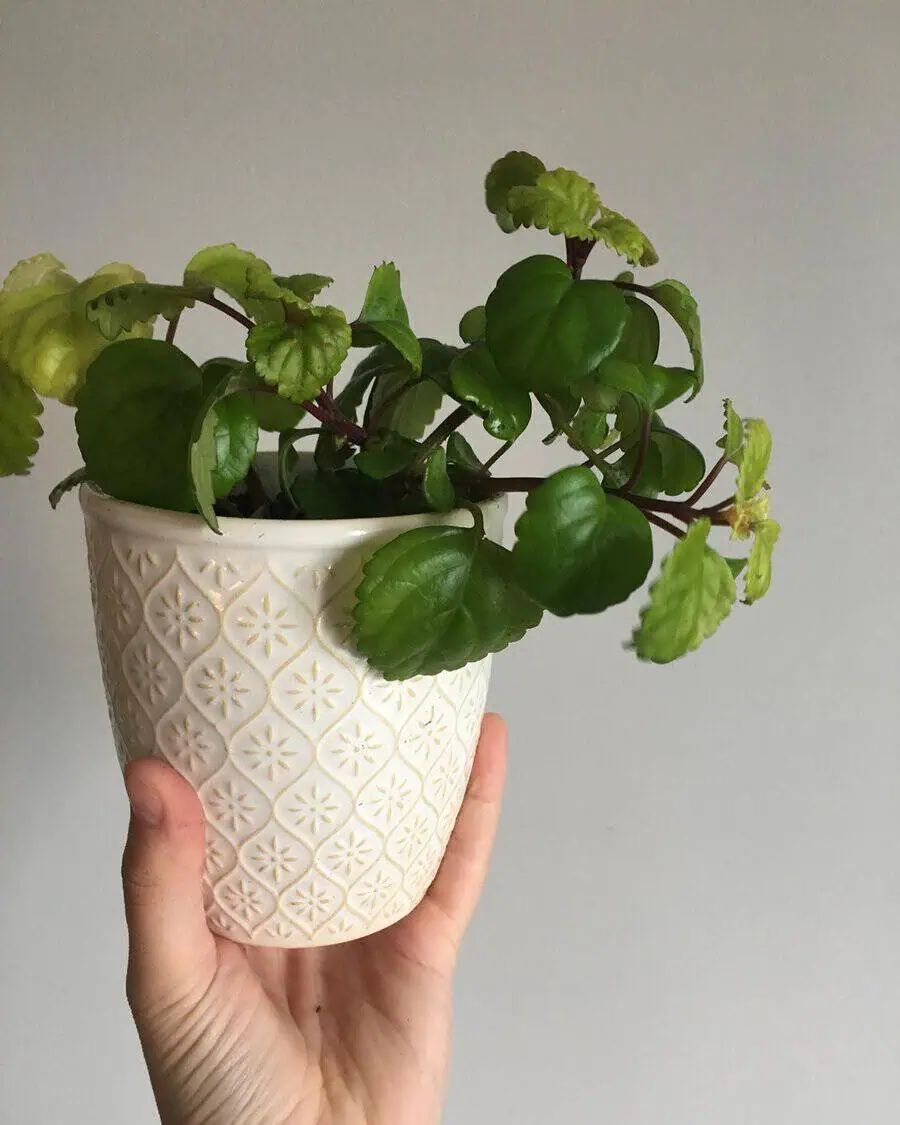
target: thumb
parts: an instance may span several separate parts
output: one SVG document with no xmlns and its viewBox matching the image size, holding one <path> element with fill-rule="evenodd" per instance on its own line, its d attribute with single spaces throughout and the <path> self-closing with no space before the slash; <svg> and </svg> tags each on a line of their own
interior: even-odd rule
<svg viewBox="0 0 900 1125">
<path fill-rule="evenodd" d="M 206 924 L 203 900 L 202 875 L 205 847 L 205 820 L 202 806 L 192 787 L 176 770 L 159 759 L 145 758 L 128 764 L 124 780 L 133 811 L 122 866 L 126 918 L 129 934 L 128 996 L 134 1007 L 144 1008 L 182 998 L 209 980 L 216 963 L 216 943 Z"/>
</svg>

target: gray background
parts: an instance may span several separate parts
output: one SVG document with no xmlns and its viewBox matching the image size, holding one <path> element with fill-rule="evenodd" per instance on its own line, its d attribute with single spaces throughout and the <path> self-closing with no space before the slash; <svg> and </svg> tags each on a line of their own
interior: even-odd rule
<svg viewBox="0 0 900 1125">
<path fill-rule="evenodd" d="M 371 266 L 387 256 L 399 262 L 417 330 L 446 336 L 510 261 L 549 244 L 536 234 L 504 238 L 483 209 L 480 181 L 491 159 L 516 146 L 593 175 L 605 200 L 643 222 L 659 247 L 665 272 L 684 278 L 700 297 L 708 358 L 708 391 L 691 409 L 691 433 L 710 449 L 726 392 L 747 415 L 764 411 L 776 435 L 774 506 L 785 527 L 772 595 L 752 611 L 741 608 L 713 642 L 675 668 L 644 668 L 622 650 L 637 604 L 596 619 L 553 621 L 497 661 L 492 703 L 511 721 L 512 763 L 507 805 L 487 895 L 467 943 L 460 973 L 449 1125 L 558 1121 L 571 1125 L 888 1125 L 900 1100 L 900 757 L 897 752 L 896 436 L 898 341 L 900 14 L 893 0 L 716 2 L 557 0 L 219 3 L 3 0 L 0 27 L 0 262 L 51 249 L 80 274 L 113 257 L 136 262 L 156 280 L 175 279 L 195 247 L 232 238 L 286 269 L 333 273 L 335 301 L 355 310 Z M 69 412 L 47 413 L 47 438 L 34 477 L 1 485 L 0 873 L 0 1119 L 13 1125 L 155 1120 L 122 989 L 124 946 L 117 869 L 127 812 L 111 744 L 93 643 L 79 515 L 73 502 L 53 516 L 43 502 L 50 485 L 77 464 Z M 200 311 L 182 338 L 202 355 L 239 347 L 239 337 Z M 507 464 L 515 472 L 555 463 L 535 438 Z"/>
</svg>

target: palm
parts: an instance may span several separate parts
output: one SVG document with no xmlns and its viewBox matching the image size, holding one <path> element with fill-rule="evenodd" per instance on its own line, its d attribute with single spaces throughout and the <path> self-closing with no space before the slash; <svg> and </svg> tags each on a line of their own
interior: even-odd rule
<svg viewBox="0 0 900 1125">
<path fill-rule="evenodd" d="M 204 1115 L 210 1105 L 209 1089 L 189 1111 L 186 1120 L 309 1123 L 419 1125 L 439 1118 L 448 1044 L 451 958 L 431 964 L 426 960 L 432 941 L 421 942 L 419 918 L 361 941 L 320 950 L 300 951 L 244 949 L 223 939 L 218 942 L 218 967 L 207 1001 L 216 1041 L 214 1065 L 224 1084 L 232 1079 L 236 1062 L 248 1066 L 252 1078 L 235 1097 L 227 1098 L 227 1111 L 212 1119 Z M 436 934 L 435 948 L 450 949 L 447 935 Z M 174 1085 L 184 1087 L 173 1074 Z"/>
<path fill-rule="evenodd" d="M 195 888 L 191 919 L 184 915 L 162 932 L 158 897 L 150 916 L 151 879 L 138 870 L 137 846 L 131 843 L 126 858 L 126 899 L 132 943 L 129 991 L 164 1125 L 418 1125 L 435 1125 L 439 1121 L 449 1043 L 452 975 L 457 948 L 483 881 L 502 788 L 503 735 L 500 723 L 489 720 L 483 735 L 470 788 L 442 868 L 423 902 L 407 919 L 366 939 L 320 949 L 291 951 L 244 947 L 208 934 Z M 196 814 L 197 800 L 173 771 L 153 761 L 128 768 L 154 771 L 156 788 L 177 787 L 170 799 Z M 129 776 L 129 792 L 142 781 Z"/>
</svg>

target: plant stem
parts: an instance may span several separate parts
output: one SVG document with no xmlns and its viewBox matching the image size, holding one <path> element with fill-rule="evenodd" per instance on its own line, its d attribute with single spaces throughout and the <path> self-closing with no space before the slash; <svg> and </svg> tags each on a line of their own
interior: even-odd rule
<svg viewBox="0 0 900 1125">
<path fill-rule="evenodd" d="M 702 515 L 710 516 L 719 513 L 733 505 L 735 499 L 733 495 L 715 504 L 699 510 Z"/>
<path fill-rule="evenodd" d="M 165 339 L 166 344 L 172 344 L 178 327 L 181 315 L 179 311 L 172 319 L 168 321 Z"/>
<path fill-rule="evenodd" d="M 345 417 L 331 404 L 325 403 L 321 395 L 315 400 L 307 400 L 301 404 L 306 411 L 324 425 L 343 436 L 357 445 L 363 445 L 370 439 L 367 431 L 352 420 Z"/>
<path fill-rule="evenodd" d="M 677 538 L 684 539 L 686 532 L 651 512 L 648 511 L 644 513 L 647 520 L 652 524 L 668 532 Z"/>
<path fill-rule="evenodd" d="M 639 449 L 635 463 L 628 479 L 622 487 L 616 492 L 626 499 L 640 478 L 645 463 L 647 451 L 649 446 L 651 417 L 649 411 L 645 411 L 642 420 L 642 428 Z"/>
<path fill-rule="evenodd" d="M 604 458 L 611 454 L 620 450 L 622 446 L 622 441 L 620 439 L 614 443 L 601 449 L 602 450 L 595 451 L 598 456 Z M 593 463 L 589 459 L 582 463 L 582 467 L 588 467 Z"/>
<path fill-rule="evenodd" d="M 729 522 L 727 514 L 718 509 L 693 509 L 687 501 L 675 501 L 645 497 L 633 493 L 623 497 L 640 509 L 645 512 L 660 512 L 670 515 L 686 524 L 692 523 L 699 519 L 708 518 L 713 525 L 720 526 L 727 526 Z M 615 495 L 617 490 L 612 490 Z"/>
<path fill-rule="evenodd" d="M 718 509 L 693 509 L 688 502 L 646 497 L 632 493 L 625 495 L 619 489 L 608 489 L 610 494 L 619 495 L 640 510 L 650 522 L 682 537 L 684 533 L 659 514 L 670 516 L 687 525 L 706 517 L 714 526 L 729 526 L 728 514 Z M 487 497 L 501 493 L 530 492 L 544 483 L 547 478 L 522 476 L 518 477 L 493 477 L 470 480 L 471 487 Z"/>
<path fill-rule="evenodd" d="M 255 322 L 239 311 L 219 300 L 213 296 L 196 296 L 195 300 L 216 309 L 229 317 L 239 323 L 249 331 L 255 327 Z"/>
<path fill-rule="evenodd" d="M 420 464 L 429 452 L 440 444 L 472 416 L 472 412 L 466 405 L 460 405 L 438 425 L 424 441 L 421 449 L 416 459 Z"/>
<path fill-rule="evenodd" d="M 682 501 L 676 501 L 647 497 L 632 493 L 623 497 L 642 510 L 649 510 L 666 513 L 689 524 L 697 515 Z M 619 490 L 613 490 L 617 495 Z"/>
<path fill-rule="evenodd" d="M 613 283 L 619 288 L 629 291 L 639 293 L 652 299 L 657 299 L 650 288 L 633 282 L 629 282 L 621 280 L 615 280 Z"/>
<path fill-rule="evenodd" d="M 587 458 L 590 464 L 602 473 L 610 467 L 603 456 L 582 443 L 570 426 L 555 415 L 552 404 L 545 395 L 536 394 L 538 401 L 550 419 L 553 426 L 561 431 L 569 440 L 571 444 Z"/>
<path fill-rule="evenodd" d="M 688 505 L 692 505 L 705 495 L 729 461 L 730 460 L 724 452 L 707 475 L 687 501 Z"/>
<path fill-rule="evenodd" d="M 588 257 L 595 246 L 594 242 L 566 236 L 565 240 L 567 264 L 576 280 L 580 279 L 582 271 Z"/>
<path fill-rule="evenodd" d="M 514 440 L 508 440 L 496 450 L 487 460 L 482 467 L 487 471 L 513 446 Z"/>
</svg>

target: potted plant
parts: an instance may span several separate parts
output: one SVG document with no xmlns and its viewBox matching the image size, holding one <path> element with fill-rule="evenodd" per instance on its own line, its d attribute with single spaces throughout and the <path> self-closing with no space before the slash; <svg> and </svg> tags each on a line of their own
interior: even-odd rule
<svg viewBox="0 0 900 1125">
<path fill-rule="evenodd" d="M 355 320 L 320 297 L 331 279 L 314 273 L 279 275 L 262 259 L 231 244 L 206 248 L 191 258 L 180 285 L 151 284 L 133 267 L 113 263 L 79 283 L 49 254 L 16 265 L 0 294 L 0 473 L 25 474 L 37 449 L 42 396 L 72 404 L 83 465 L 55 489 L 51 501 L 81 483 L 99 650 L 119 757 L 161 754 L 196 786 L 209 826 L 206 884 L 211 927 L 241 942 L 290 946 L 323 944 L 371 933 L 412 909 L 436 872 L 463 794 L 485 701 L 491 657 L 551 614 L 600 613 L 645 585 L 653 562 L 652 524 L 675 536 L 629 642 L 639 659 L 667 663 L 695 649 L 730 614 L 740 577 L 746 604 L 767 592 L 778 526 L 768 515 L 769 430 L 761 419 L 742 420 L 727 400 L 719 453 L 708 471 L 702 452 L 662 418 L 668 405 L 698 395 L 704 375 L 697 304 L 680 281 L 637 282 L 631 269 L 605 281 L 582 276 L 589 256 L 600 243 L 636 268 L 657 263 L 654 246 L 634 223 L 602 204 L 591 181 L 514 151 L 491 166 L 485 201 L 504 232 L 532 226 L 564 238 L 565 254 L 529 256 L 504 271 L 485 301 L 462 316 L 457 344 L 419 336 L 412 330 L 394 264 L 376 267 Z M 180 317 L 197 303 L 211 306 L 246 329 L 246 355 L 195 362 L 174 343 Z M 538 418 L 568 464 L 546 478 L 498 476 L 495 465 Z M 690 366 L 660 364 L 660 312 L 686 336 Z M 511 551 L 500 545 L 506 493 L 528 493 Z M 498 444 L 483 461 L 459 430 L 474 419 Z M 751 544 L 740 558 L 720 554 L 708 541 L 720 528 Z M 706 493 L 729 467 L 737 481 L 715 502 Z M 341 387 L 335 384 L 349 355 L 363 355 Z M 265 430 L 277 435 L 277 450 L 259 452 Z M 152 338 L 155 319 L 168 322 L 164 340 Z"/>
</svg>

